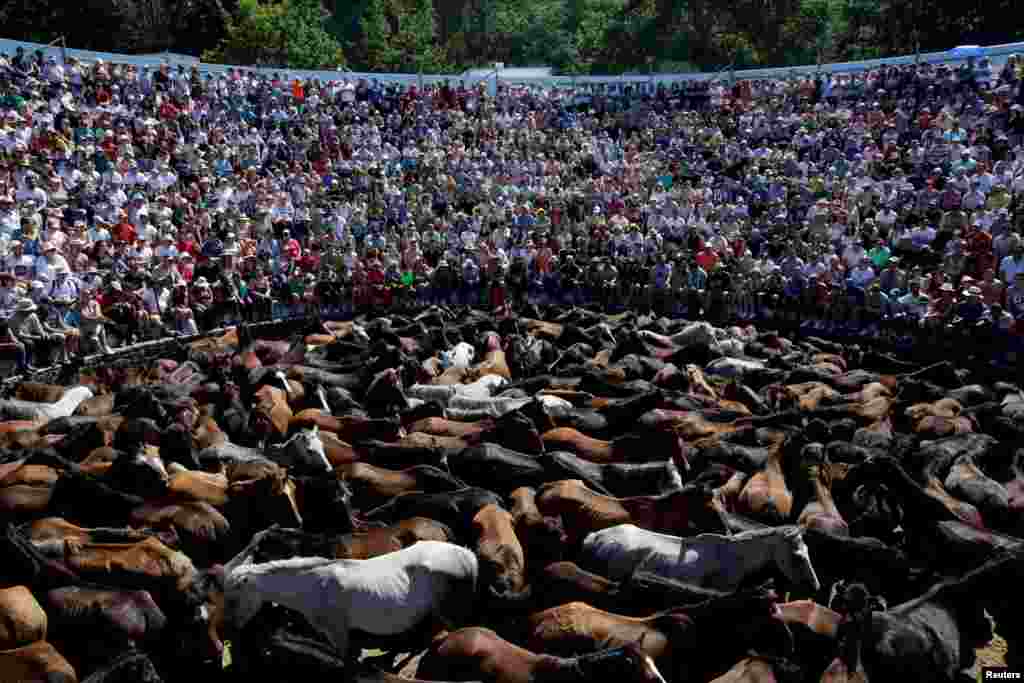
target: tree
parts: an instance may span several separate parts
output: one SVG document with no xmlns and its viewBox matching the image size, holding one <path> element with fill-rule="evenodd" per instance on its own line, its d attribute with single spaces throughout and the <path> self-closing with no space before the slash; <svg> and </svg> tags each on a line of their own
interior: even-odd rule
<svg viewBox="0 0 1024 683">
<path fill-rule="evenodd" d="M 432 0 L 369 0 L 360 19 L 359 39 L 355 43 L 353 52 L 360 67 L 372 70 L 412 73 L 445 73 L 455 68 L 447 60 L 447 51 L 438 37 L 437 21 Z"/>
<path fill-rule="evenodd" d="M 363 36 L 363 52 L 361 62 L 363 67 L 369 70 L 387 71 L 394 68 L 399 62 L 399 51 L 391 42 L 391 29 L 385 11 L 384 0 L 370 0 L 363 14 L 361 21 Z"/>
<path fill-rule="evenodd" d="M 262 3 L 257 0 L 241 0 L 237 16 L 228 22 L 227 36 L 216 49 L 203 53 L 203 61 L 245 65 L 262 65 L 301 69 L 333 69 L 346 62 L 340 43 L 324 29 L 325 18 L 319 0 L 282 0 L 276 3 Z"/>
<path fill-rule="evenodd" d="M 118 3 L 113 0 L 82 0 L 78 2 L 67 2 L 60 0 L 8 0 L 0 3 L 0 23 L 6 38 L 47 44 L 63 36 L 70 48 L 105 50 L 131 49 L 131 45 L 126 42 L 122 29 L 125 17 Z"/>
</svg>

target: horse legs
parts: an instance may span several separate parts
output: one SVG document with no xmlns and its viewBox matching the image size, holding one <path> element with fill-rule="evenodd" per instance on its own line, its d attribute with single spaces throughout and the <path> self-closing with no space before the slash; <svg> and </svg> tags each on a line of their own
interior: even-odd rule
<svg viewBox="0 0 1024 683">
<path fill-rule="evenodd" d="M 327 637 L 349 669 L 356 664 L 360 653 L 359 648 L 352 648 L 350 653 L 350 628 L 348 615 L 344 614 L 344 610 L 325 610 L 321 607 L 311 621 L 313 626 Z"/>
</svg>

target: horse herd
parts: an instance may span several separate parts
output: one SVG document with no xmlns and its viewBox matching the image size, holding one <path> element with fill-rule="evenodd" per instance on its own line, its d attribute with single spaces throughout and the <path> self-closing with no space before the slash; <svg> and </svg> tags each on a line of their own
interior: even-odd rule
<svg viewBox="0 0 1024 683">
<path fill-rule="evenodd" d="M 244 327 L 181 347 L 177 355 L 133 367 L 83 369 L 66 386 L 21 382 L 0 403 L 0 681 L 22 683 L 228 681 L 258 674 L 279 682 L 326 675 L 370 683 L 416 680 L 515 683 L 615 680 L 627 683 L 818 681 L 964 681 L 996 630 L 1006 642 L 1005 665 L 1021 664 L 1017 580 L 1024 569 L 1024 394 L 1012 376 L 983 381 L 950 362 L 924 366 L 883 353 L 811 337 L 793 341 L 771 332 L 636 315 L 607 316 L 576 308 L 529 308 L 507 317 L 435 306 L 418 314 L 318 324 L 283 341 L 256 338 Z"/>
</svg>

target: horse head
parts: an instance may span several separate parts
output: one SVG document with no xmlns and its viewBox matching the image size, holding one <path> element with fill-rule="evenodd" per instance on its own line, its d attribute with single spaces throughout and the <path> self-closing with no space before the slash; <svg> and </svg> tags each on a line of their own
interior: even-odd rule
<svg viewBox="0 0 1024 683">
<path fill-rule="evenodd" d="M 304 430 L 297 433 L 280 446 L 273 447 L 273 451 L 285 466 L 298 472 L 329 473 L 333 471 L 329 461 L 326 456 L 324 445 L 319 435 L 319 427 L 315 424 L 312 429 Z"/>
<path fill-rule="evenodd" d="M 480 557 L 480 569 L 482 576 L 481 587 L 485 589 L 487 602 L 492 604 L 496 601 L 499 605 L 514 604 L 523 604 L 532 597 L 532 592 L 526 577 L 525 565 L 512 549 L 506 546 L 498 550 L 495 557 L 488 558 Z"/>
<path fill-rule="evenodd" d="M 182 628 L 177 631 L 177 654 L 205 661 L 210 660 L 220 660 L 223 655 L 225 635 L 224 602 L 226 576 L 224 566 L 217 564 L 208 570 L 196 572 L 191 583 L 186 592 L 186 603 L 188 607 Z"/>
<path fill-rule="evenodd" d="M 773 546 L 773 552 L 775 563 L 789 581 L 798 587 L 810 589 L 812 593 L 816 593 L 820 588 L 820 583 L 811 561 L 809 549 L 804 539 L 804 528 L 799 526 L 780 527 L 782 528 L 775 536 L 777 541 Z"/>
<path fill-rule="evenodd" d="M 493 429 L 497 442 L 506 447 L 519 452 L 534 455 L 539 455 L 545 453 L 545 446 L 540 432 L 533 421 L 517 409 L 498 418 Z"/>
<path fill-rule="evenodd" d="M 364 400 L 367 410 L 371 417 L 385 417 L 393 415 L 407 409 L 408 402 L 403 389 L 402 378 L 398 369 L 393 367 L 381 371 L 375 375 L 366 392 Z"/>
</svg>

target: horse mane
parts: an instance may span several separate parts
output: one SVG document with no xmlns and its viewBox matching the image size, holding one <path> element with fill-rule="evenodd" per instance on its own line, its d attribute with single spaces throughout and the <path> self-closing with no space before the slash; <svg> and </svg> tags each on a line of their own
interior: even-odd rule
<svg viewBox="0 0 1024 683">
<path fill-rule="evenodd" d="M 4 559 L 2 574 L 14 583 L 22 583 L 47 587 L 55 587 L 69 585 L 76 585 L 80 582 L 77 574 L 61 562 L 46 558 L 13 524 L 9 523 L 0 541 Z"/>
<path fill-rule="evenodd" d="M 802 532 L 801 526 L 793 525 L 784 525 L 775 527 L 768 527 L 760 529 L 753 529 L 736 533 L 730 536 L 717 534 L 703 533 L 693 538 L 705 543 L 709 542 L 723 544 L 732 544 L 742 542 L 760 540 L 768 537 L 777 536 L 786 537 L 790 535 L 794 535 Z"/>
<path fill-rule="evenodd" d="M 977 603 L 979 596 L 991 597 L 993 586 L 1003 586 L 1002 577 L 1017 577 L 1021 570 L 1021 565 L 1024 561 L 1024 548 L 1018 548 L 1001 553 L 988 560 L 980 566 L 955 579 L 950 579 L 939 582 L 919 597 L 890 608 L 890 611 L 903 611 L 931 601 L 956 605 L 964 601 Z"/>
<path fill-rule="evenodd" d="M 735 611 L 744 610 L 753 606 L 762 606 L 769 607 L 778 601 L 778 596 L 773 589 L 773 581 L 769 580 L 756 587 L 742 589 L 719 596 L 714 596 L 692 604 L 674 607 L 654 614 L 651 618 L 674 615 L 684 614 L 689 617 L 699 619 L 711 616 L 719 616 L 722 611 Z"/>
<path fill-rule="evenodd" d="M 645 654 L 640 646 L 634 643 L 626 643 L 626 644 L 611 648 L 603 648 L 596 651 L 578 655 L 568 659 L 577 667 L 582 664 L 600 665 L 601 663 L 613 660 L 617 660 L 627 654 L 640 655 Z"/>
<path fill-rule="evenodd" d="M 334 558 L 301 557 L 297 558 L 280 559 L 256 564 L 245 564 L 234 568 L 231 576 L 243 577 L 255 574 L 263 575 L 306 570 L 309 561 L 319 559 L 327 563 L 341 561 Z"/>
<path fill-rule="evenodd" d="M 759 660 L 767 664 L 771 667 L 776 679 L 783 683 L 796 683 L 803 680 L 803 667 L 798 663 L 787 658 L 778 656 L 761 654 L 757 652 L 752 651 L 747 654 L 752 659 Z"/>
<path fill-rule="evenodd" d="M 147 654 L 136 650 L 130 650 L 102 668 L 95 671 L 80 683 L 159 683 L 163 680 L 158 673 L 153 663 Z"/>
</svg>

